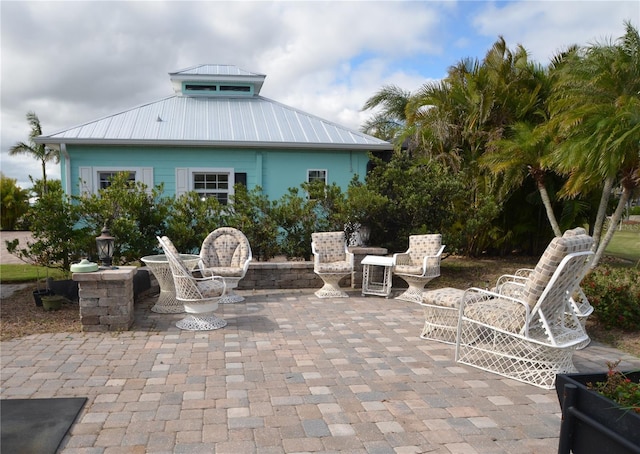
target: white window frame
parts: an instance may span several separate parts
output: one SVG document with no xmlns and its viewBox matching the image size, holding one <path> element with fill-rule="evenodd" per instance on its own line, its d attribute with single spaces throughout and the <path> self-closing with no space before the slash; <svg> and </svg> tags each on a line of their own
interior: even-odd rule
<svg viewBox="0 0 640 454">
<path fill-rule="evenodd" d="M 324 172 L 324 182 L 326 186 L 328 183 L 328 170 L 326 169 L 321 169 L 313 168 L 311 169 L 307 169 L 307 174 L 306 179 L 307 183 L 312 181 L 310 173 L 313 172 Z M 315 180 L 319 178 L 314 178 L 314 180 Z"/>
<path fill-rule="evenodd" d="M 235 168 L 226 168 L 217 167 L 213 168 L 176 168 L 176 197 L 191 191 L 198 192 L 195 188 L 195 174 L 226 174 L 228 177 L 228 189 L 224 191 L 213 192 L 211 193 L 226 192 L 227 198 L 227 203 L 231 203 L 231 199 L 234 194 L 235 176 Z"/>
<path fill-rule="evenodd" d="M 80 167 L 79 171 L 81 183 L 80 190 L 81 194 L 98 194 L 100 187 L 100 174 L 106 172 L 112 173 L 125 172 L 133 173 L 135 178 L 135 183 L 142 182 L 147 186 L 147 191 L 151 191 L 154 187 L 153 176 L 153 167 L 135 167 L 113 166 L 97 166 L 95 167 Z"/>
</svg>

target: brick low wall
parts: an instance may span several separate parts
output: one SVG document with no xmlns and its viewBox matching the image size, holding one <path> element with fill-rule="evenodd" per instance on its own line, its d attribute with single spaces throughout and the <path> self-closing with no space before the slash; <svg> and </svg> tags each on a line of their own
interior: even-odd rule
<svg viewBox="0 0 640 454">
<path fill-rule="evenodd" d="M 238 289 L 242 290 L 263 289 L 279 289 L 288 288 L 292 289 L 307 288 L 320 288 L 323 284 L 322 280 L 313 272 L 313 262 L 307 261 L 302 261 L 298 262 L 251 262 L 244 279 L 239 282 Z M 350 285 L 350 278 L 347 277 L 340 283 L 345 286 Z"/>
</svg>

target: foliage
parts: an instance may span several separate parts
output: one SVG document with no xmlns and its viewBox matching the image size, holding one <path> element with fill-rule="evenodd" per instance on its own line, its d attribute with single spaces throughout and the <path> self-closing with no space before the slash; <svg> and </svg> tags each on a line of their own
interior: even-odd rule
<svg viewBox="0 0 640 454">
<path fill-rule="evenodd" d="M 318 220 L 318 214 L 316 211 L 317 201 L 301 194 L 298 188 L 289 188 L 288 192 L 280 199 L 274 203 L 272 211 L 272 218 L 279 229 L 278 234 L 278 244 L 280 251 L 289 258 L 298 257 L 302 257 L 306 260 L 309 260 L 311 256 L 311 234 L 317 230 Z"/>
<path fill-rule="evenodd" d="M 462 229 L 469 219 L 469 210 L 464 204 L 465 194 L 464 182 L 455 174 L 438 162 L 426 159 L 411 159 L 407 154 L 396 154 L 387 165 L 379 160 L 374 160 L 375 167 L 367 177 L 366 191 L 376 192 L 381 196 L 369 207 L 376 216 L 372 226 L 371 239 L 372 244 L 379 244 L 391 250 L 406 250 L 409 234 L 442 233 L 444 242 L 456 250 L 461 244 L 451 244 L 461 237 L 455 231 Z M 351 193 L 355 196 L 366 195 L 364 190 Z"/>
<path fill-rule="evenodd" d="M 347 190 L 346 204 L 345 208 L 346 212 L 345 224 L 353 226 L 358 224 L 368 226 L 376 230 L 385 229 L 387 211 L 389 203 L 388 197 L 378 192 L 370 186 L 359 181 L 356 175 L 350 184 Z M 349 234 L 353 232 L 346 232 Z"/>
<path fill-rule="evenodd" d="M 79 207 L 70 203 L 59 186 L 56 191 L 50 191 L 40 197 L 31 207 L 26 215 L 34 238 L 34 242 L 27 242 L 26 247 L 21 248 L 18 239 L 6 244 L 8 251 L 28 263 L 54 268 L 69 272 L 70 264 L 86 254 L 87 248 L 87 228 L 75 228 L 81 217 Z"/>
<path fill-rule="evenodd" d="M 622 218 L 626 204 L 640 187 L 640 154 L 637 147 L 640 142 L 640 34 L 628 21 L 625 25 L 626 33 L 614 43 L 596 43 L 568 54 L 565 62 L 559 69 L 550 105 L 551 115 L 549 125 L 558 143 L 548 162 L 559 172 L 567 175 L 568 179 L 562 193 L 569 198 L 597 188 L 602 195 L 593 235 L 597 245 L 596 253 L 591 263 L 592 268 L 597 265 L 613 234 L 613 228 L 601 237 L 608 202 L 617 189 L 621 189 L 617 206 L 611 217 L 613 227 L 617 226 Z"/>
<path fill-rule="evenodd" d="M 597 392 L 617 403 L 624 409 L 631 410 L 640 414 L 640 383 L 634 382 L 617 369 L 620 360 L 613 362 L 607 362 L 608 370 L 605 382 L 586 383 L 588 388 Z"/>
<path fill-rule="evenodd" d="M 601 241 L 601 228 L 614 198 L 617 205 L 611 217 L 616 225 L 621 215 L 624 203 L 637 193 L 640 180 L 638 145 L 640 138 L 640 35 L 630 23 L 625 23 L 626 33 L 614 43 L 595 44 L 582 48 L 575 46 L 561 52 L 545 67 L 533 62 L 522 44 L 510 50 L 501 36 L 481 59 L 465 58 L 450 67 L 447 76 L 441 81 L 426 83 L 412 94 L 386 85 L 365 103 L 364 109 L 377 109 L 366 125 L 367 131 L 385 138 L 391 137 L 414 162 L 418 174 L 421 164 L 416 157 L 440 162 L 459 175 L 465 186 L 466 194 L 458 208 L 464 210 L 464 217 L 447 241 L 448 245 L 455 244 L 461 253 L 476 255 L 497 247 L 501 251 L 521 250 L 532 238 L 532 225 L 547 238 L 534 238 L 535 243 L 548 243 L 550 237 L 581 223 L 588 223 L 599 248 L 593 266 L 611 238 L 612 228 Z M 539 194 L 535 201 L 530 192 L 514 190 L 530 180 Z M 553 232 L 541 226 L 540 215 L 547 217 Z M 512 216 L 512 208 L 531 207 L 529 214 L 520 209 L 517 217 Z M 474 216 L 469 229 L 465 217 L 470 212 Z"/>
<path fill-rule="evenodd" d="M 589 273 L 583 280 L 581 285 L 586 296 L 594 307 L 594 317 L 607 328 L 617 327 L 626 330 L 640 330 L 640 270 L 633 268 L 614 268 L 608 265 L 600 265 Z"/>
<path fill-rule="evenodd" d="M 17 180 L 5 177 L 0 171 L 0 230 L 14 230 L 18 222 L 27 212 L 29 208 L 29 191 L 21 188 L 17 184 Z"/>
<path fill-rule="evenodd" d="M 236 185 L 232 202 L 228 208 L 229 214 L 229 224 L 234 226 L 243 232 L 248 239 L 251 246 L 253 257 L 258 260 L 267 261 L 278 253 L 277 241 L 278 227 L 271 214 L 273 205 L 263 193 L 261 188 L 257 187 L 249 192 L 244 185 Z"/>
<path fill-rule="evenodd" d="M 166 235 L 170 238 L 178 250 L 184 253 L 197 253 L 208 234 L 219 227 L 228 225 L 227 217 L 224 208 L 215 197 L 202 198 L 195 192 L 189 192 L 173 200 L 165 221 L 165 229 L 161 234 Z"/>
<path fill-rule="evenodd" d="M 114 263 L 119 264 L 129 263 L 138 259 L 143 256 L 153 254 L 157 249 L 157 242 L 156 238 L 164 229 L 164 223 L 168 215 L 170 203 L 168 199 L 161 197 L 163 189 L 162 184 L 150 189 L 142 182 L 130 183 L 127 172 L 120 172 L 111 179 L 108 187 L 99 190 L 98 194 L 87 194 L 77 198 L 78 206 L 82 215 L 82 224 L 98 237 L 103 226 L 107 226 L 115 238 Z M 91 251 L 95 250 L 95 241 L 93 241 Z"/>
</svg>

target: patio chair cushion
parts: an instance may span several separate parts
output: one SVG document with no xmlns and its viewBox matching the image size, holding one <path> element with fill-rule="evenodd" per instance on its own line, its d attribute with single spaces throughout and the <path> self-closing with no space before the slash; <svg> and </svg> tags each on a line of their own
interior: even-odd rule
<svg viewBox="0 0 640 454">
<path fill-rule="evenodd" d="M 522 328 L 526 319 L 526 311 L 524 305 L 500 298 L 491 298 L 493 299 L 475 301 L 465 307 L 465 317 L 471 318 L 476 322 L 486 324 L 496 328 L 514 333 L 518 333 Z"/>
<path fill-rule="evenodd" d="M 424 304 L 428 304 L 433 305 L 451 308 L 458 308 L 464 295 L 465 291 L 461 289 L 452 288 L 446 287 L 448 288 L 443 288 L 424 292 L 422 300 Z"/>
<path fill-rule="evenodd" d="M 200 254 L 207 268 L 216 268 L 216 274 L 223 275 L 219 273 L 219 268 L 238 268 L 238 276 L 242 276 L 242 270 L 246 261 L 250 255 L 250 247 L 248 242 L 242 233 L 238 229 L 227 227 L 221 227 L 212 232 L 203 242 Z"/>
<path fill-rule="evenodd" d="M 556 237 L 550 242 L 538 263 L 526 282 L 522 293 L 522 297 L 532 308 L 536 304 L 550 280 L 553 274 L 562 260 L 567 254 L 589 250 L 594 241 L 589 235 L 579 234 L 574 236 Z"/>
<path fill-rule="evenodd" d="M 243 277 L 244 272 L 243 268 L 233 267 L 216 266 L 214 274 L 223 277 Z"/>
<path fill-rule="evenodd" d="M 420 275 L 423 273 L 423 267 L 420 265 L 396 265 L 394 268 L 394 272 L 397 274 Z"/>
<path fill-rule="evenodd" d="M 322 263 L 345 262 L 345 237 L 343 232 L 314 232 L 312 235 L 312 239 L 314 243 L 316 252 L 319 254 L 319 261 Z M 349 271 L 352 269 L 349 265 Z"/>
<path fill-rule="evenodd" d="M 315 267 L 315 271 L 321 273 L 350 273 L 352 270 L 352 264 L 347 261 L 342 260 L 328 263 L 318 263 Z"/>
<path fill-rule="evenodd" d="M 206 280 L 204 281 L 198 281 L 197 286 L 202 295 L 203 298 L 212 298 L 222 296 L 224 288 L 223 281 L 219 280 Z"/>
<path fill-rule="evenodd" d="M 427 235 L 409 235 L 409 247 L 407 251 L 411 259 L 411 264 L 420 266 L 420 270 L 417 274 L 422 274 L 422 267 L 424 256 L 435 256 L 438 252 L 441 246 L 442 239 L 440 234 L 429 234 Z M 436 258 L 428 259 L 428 266 L 438 265 L 440 261 Z M 433 263 L 429 263 L 430 259 Z"/>
</svg>

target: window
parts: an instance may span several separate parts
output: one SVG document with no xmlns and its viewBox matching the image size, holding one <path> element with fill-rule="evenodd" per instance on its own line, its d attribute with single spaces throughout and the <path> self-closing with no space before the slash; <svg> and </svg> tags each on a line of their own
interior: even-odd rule
<svg viewBox="0 0 640 454">
<path fill-rule="evenodd" d="M 327 182 L 327 170 L 311 169 L 309 171 L 308 169 L 307 182 L 322 181 L 326 186 Z"/>
<path fill-rule="evenodd" d="M 201 198 L 216 197 L 220 203 L 225 205 L 228 203 L 229 183 L 229 174 L 225 173 L 193 173 L 193 188 Z"/>
<path fill-rule="evenodd" d="M 225 85 L 221 85 L 220 87 L 220 91 L 224 91 L 245 92 L 250 92 L 250 87 L 248 86 L 243 86 Z"/>
<path fill-rule="evenodd" d="M 211 85 L 189 84 L 185 84 L 185 89 L 189 91 L 214 91 L 218 90 L 216 85 Z"/>
<path fill-rule="evenodd" d="M 215 197 L 221 204 L 225 205 L 229 203 L 231 197 L 234 193 L 235 175 L 233 168 L 176 168 L 176 190 L 175 195 L 178 197 L 188 192 L 193 191 L 197 193 L 201 199 Z"/>
<path fill-rule="evenodd" d="M 109 187 L 111 183 L 111 179 L 117 174 L 123 172 L 128 173 L 128 179 L 131 184 L 140 182 L 146 185 L 147 191 L 151 192 L 154 186 L 154 171 L 152 167 L 131 167 L 109 166 L 99 167 L 81 166 L 78 168 L 80 183 L 80 194 L 98 194 L 99 190 Z"/>
<path fill-rule="evenodd" d="M 99 171 L 97 175 L 98 177 L 98 189 L 105 189 L 111 185 L 112 178 L 124 171 Z M 136 178 L 135 179 L 136 173 L 132 171 L 129 172 L 128 180 L 131 184 L 131 185 L 135 184 Z"/>
</svg>

